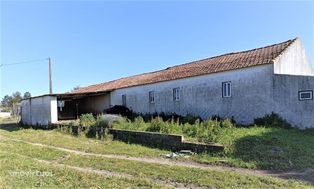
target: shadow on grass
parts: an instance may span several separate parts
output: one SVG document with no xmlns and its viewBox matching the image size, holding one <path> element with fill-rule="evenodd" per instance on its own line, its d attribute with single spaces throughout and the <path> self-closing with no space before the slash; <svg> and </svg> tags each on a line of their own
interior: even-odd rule
<svg viewBox="0 0 314 189">
<path fill-rule="evenodd" d="M 16 123 L 0 123 L 0 128 L 1 130 L 5 130 L 11 132 L 20 130 L 20 128 L 18 124 Z"/>
<path fill-rule="evenodd" d="M 286 178 L 291 178 L 309 182 L 314 184 L 314 132 L 307 130 L 303 131 L 295 129 L 289 129 L 271 128 L 264 132 L 260 133 L 257 135 L 248 135 L 235 140 L 233 146 L 233 152 L 229 155 L 232 157 L 248 163 L 252 163 L 259 169 L 267 170 L 271 173 L 279 174 L 279 177 Z"/>
</svg>

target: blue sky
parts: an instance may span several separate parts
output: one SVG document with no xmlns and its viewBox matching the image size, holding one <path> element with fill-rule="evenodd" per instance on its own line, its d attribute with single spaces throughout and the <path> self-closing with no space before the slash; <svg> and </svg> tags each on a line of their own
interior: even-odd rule
<svg viewBox="0 0 314 189">
<path fill-rule="evenodd" d="M 297 37 L 301 37 L 312 65 L 314 57 L 314 36 L 314 4 L 310 1 L 284 1 L 272 2 L 268 1 L 248 2 L 215 1 L 183 2 L 174 1 L 170 2 L 161 1 L 149 2 L 137 1 L 129 2 L 121 1 L 115 2 L 93 1 L 48 1 L 44 2 L 36 1 L 1 1 L 1 64 L 5 64 L 42 58 L 51 57 L 53 62 L 53 84 L 54 92 L 66 92 L 77 86 L 85 86 L 145 72 L 153 71 L 180 64 L 225 53 L 250 49 L 284 41 Z M 49 93 L 48 80 L 48 65 L 45 60 L 37 63 L 0 67 L 0 97 L 18 90 L 22 92 L 29 91 L 34 95 Z"/>
</svg>

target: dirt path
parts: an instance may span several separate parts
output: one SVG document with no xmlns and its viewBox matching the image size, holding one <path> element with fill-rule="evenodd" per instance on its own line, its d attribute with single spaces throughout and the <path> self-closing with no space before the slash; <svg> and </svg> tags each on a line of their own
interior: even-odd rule
<svg viewBox="0 0 314 189">
<path fill-rule="evenodd" d="M 134 157 L 130 157 L 125 155 L 105 154 L 102 154 L 86 152 L 59 147 L 39 143 L 35 143 L 22 140 L 4 137 L 8 139 L 26 143 L 32 145 L 44 147 L 58 150 L 75 154 L 79 155 L 88 156 L 100 157 L 117 159 L 126 160 L 136 161 L 141 162 L 152 163 L 171 166 L 177 166 L 207 170 L 220 171 L 227 171 L 234 172 L 247 175 L 260 176 L 265 176 L 276 177 L 286 179 L 292 179 L 303 180 L 314 184 L 314 178 L 310 175 L 314 175 L 314 170 L 312 169 L 305 170 L 301 172 L 294 171 L 286 172 L 278 172 L 263 170 L 256 170 L 240 168 L 227 167 L 225 166 L 210 165 L 189 161 L 178 161 L 169 159 L 157 158 Z"/>
</svg>

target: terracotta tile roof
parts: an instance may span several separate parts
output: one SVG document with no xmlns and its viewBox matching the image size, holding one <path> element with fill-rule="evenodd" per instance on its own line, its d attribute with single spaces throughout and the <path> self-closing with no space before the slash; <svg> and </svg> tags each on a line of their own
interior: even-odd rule
<svg viewBox="0 0 314 189">
<path fill-rule="evenodd" d="M 293 39 L 284 42 L 264 47 L 251 50 L 233 53 L 230 53 L 201 60 L 176 66 L 170 67 L 166 69 L 154 72 L 146 73 L 138 75 L 123 78 L 107 82 L 80 88 L 72 92 L 74 93 L 78 93 L 97 92 L 111 90 L 128 87 L 160 82 L 196 76 L 213 73 L 226 71 L 249 67 L 254 66 L 267 64 L 271 64 L 273 59 L 280 55 L 288 46 L 297 39 Z"/>
</svg>

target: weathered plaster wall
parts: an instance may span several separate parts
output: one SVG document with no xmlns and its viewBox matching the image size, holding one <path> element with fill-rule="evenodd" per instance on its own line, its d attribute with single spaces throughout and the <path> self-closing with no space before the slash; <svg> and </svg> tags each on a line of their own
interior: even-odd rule
<svg viewBox="0 0 314 189">
<path fill-rule="evenodd" d="M 22 111 L 22 115 L 21 119 L 22 123 L 30 125 L 48 125 L 49 123 L 53 123 L 57 122 L 58 119 L 57 114 L 57 98 L 53 96 L 42 96 L 44 97 L 40 97 L 29 99 L 23 100 L 21 104 Z"/>
<path fill-rule="evenodd" d="M 24 124 L 30 124 L 31 122 L 31 111 L 30 107 L 31 103 L 30 104 L 31 99 L 25 99 L 27 100 L 22 100 L 21 105 L 21 122 Z"/>
<path fill-rule="evenodd" d="M 308 60 L 305 50 L 300 39 L 296 39 L 296 41 L 292 44 L 278 57 L 274 60 L 274 73 L 277 74 L 297 75 L 301 75 L 314 76 L 314 69 L 313 67 Z"/>
<path fill-rule="evenodd" d="M 273 106 L 271 102 L 272 93 L 272 85 L 273 65 L 265 65 L 230 71 L 194 77 L 158 83 L 115 90 L 111 94 L 111 101 L 112 105 L 122 105 L 122 95 L 126 93 L 127 99 L 127 106 L 137 112 L 164 112 L 168 113 L 175 112 L 184 116 L 189 113 L 200 116 L 203 118 L 208 118 L 214 115 L 218 115 L 224 117 L 229 117 L 233 116 L 237 122 L 245 124 L 252 123 L 254 118 L 259 117 L 271 112 L 269 107 Z M 222 82 L 232 81 L 232 98 L 222 98 Z M 181 95 L 180 101 L 173 101 L 173 88 L 180 87 Z M 155 103 L 149 103 L 148 95 L 149 91 L 155 91 Z"/>
<path fill-rule="evenodd" d="M 309 100 L 299 101 L 298 91 L 310 90 L 314 90 L 314 76 L 302 76 L 280 75 L 273 75 L 273 101 L 274 99 L 273 111 L 277 113 L 282 117 L 295 126 L 301 128 L 314 128 L 314 100 Z"/>
<path fill-rule="evenodd" d="M 105 95 L 94 96 L 88 97 L 79 102 L 79 108 L 80 112 L 91 113 L 99 114 L 103 112 L 103 110 L 104 110 L 110 107 L 110 94 L 107 94 Z"/>
</svg>

